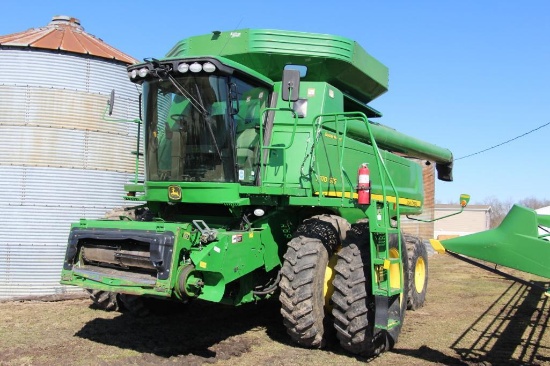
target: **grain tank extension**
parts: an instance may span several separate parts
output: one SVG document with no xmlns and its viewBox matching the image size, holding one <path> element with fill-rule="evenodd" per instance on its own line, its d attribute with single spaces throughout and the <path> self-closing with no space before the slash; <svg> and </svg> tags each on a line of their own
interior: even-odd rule
<svg viewBox="0 0 550 366">
<path fill-rule="evenodd" d="M 422 307 L 427 291 L 427 253 L 419 238 L 401 234 L 400 216 L 421 214 L 424 198 L 421 166 L 409 157 L 435 162 L 440 180 L 452 181 L 452 152 L 370 121 L 382 115 L 367 104 L 388 89 L 388 69 L 351 40 L 337 36 L 284 31 L 243 29 L 188 38 L 176 44 L 166 56 L 128 67 L 130 80 L 142 86 L 142 128 L 145 144 L 134 152 L 145 164 L 145 181 L 126 184 L 127 199 L 137 202 L 133 213 L 118 220 L 83 220 L 72 225 L 61 283 L 87 288 L 100 307 L 135 309 L 144 297 L 177 301 L 201 300 L 236 305 L 278 296 L 287 332 L 296 343 L 306 347 L 324 347 L 328 327 L 334 327 L 342 347 L 355 354 L 372 355 L 391 348 L 398 339 L 406 309 Z"/>
</svg>

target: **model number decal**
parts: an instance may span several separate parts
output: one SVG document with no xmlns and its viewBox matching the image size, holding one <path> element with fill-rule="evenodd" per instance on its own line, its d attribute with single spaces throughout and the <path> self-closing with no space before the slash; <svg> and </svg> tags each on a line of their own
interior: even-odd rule
<svg viewBox="0 0 550 366">
<path fill-rule="evenodd" d="M 327 132 L 324 132 L 324 137 L 336 140 L 338 140 L 342 141 L 342 137 L 339 137 L 335 134 Z"/>
<path fill-rule="evenodd" d="M 338 179 L 334 177 L 320 176 L 320 178 L 321 182 L 325 183 L 336 184 L 338 180 Z"/>
</svg>

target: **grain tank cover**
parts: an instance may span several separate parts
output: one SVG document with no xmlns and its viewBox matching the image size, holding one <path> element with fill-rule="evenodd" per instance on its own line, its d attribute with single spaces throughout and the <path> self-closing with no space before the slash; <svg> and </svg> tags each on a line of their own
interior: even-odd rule
<svg viewBox="0 0 550 366">
<path fill-rule="evenodd" d="M 370 55 L 356 42 L 347 38 L 332 35 L 276 30 L 244 29 L 228 32 L 215 32 L 205 35 L 191 37 L 178 42 L 166 56 L 170 58 L 193 56 L 222 56 L 251 68 L 273 80 L 281 80 L 283 67 L 289 64 L 307 66 L 307 73 L 301 80 L 308 81 L 326 81 L 351 96 L 364 103 L 368 103 L 388 90 L 388 68 Z"/>
</svg>

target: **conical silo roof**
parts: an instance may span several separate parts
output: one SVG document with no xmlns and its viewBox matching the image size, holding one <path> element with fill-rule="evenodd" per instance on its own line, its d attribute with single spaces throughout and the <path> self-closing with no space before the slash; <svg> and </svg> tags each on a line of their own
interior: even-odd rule
<svg viewBox="0 0 550 366">
<path fill-rule="evenodd" d="M 7 35 L 0 36 L 0 47 L 15 47 L 57 50 L 66 52 L 93 56 L 106 59 L 119 61 L 128 64 L 138 63 L 137 60 L 109 45 L 102 40 L 84 31 L 79 20 L 73 17 L 60 15 L 62 16 L 54 16 L 49 24 L 43 27 L 37 28 L 32 28 L 25 31 Z"/>
</svg>

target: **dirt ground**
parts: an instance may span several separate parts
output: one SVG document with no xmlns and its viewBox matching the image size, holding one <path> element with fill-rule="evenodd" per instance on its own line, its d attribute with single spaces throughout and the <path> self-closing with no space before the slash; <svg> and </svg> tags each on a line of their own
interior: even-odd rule
<svg viewBox="0 0 550 366">
<path fill-rule="evenodd" d="M 330 345 L 326 350 L 312 350 L 300 348 L 291 343 L 283 327 L 278 305 L 276 301 L 238 307 L 229 307 L 195 301 L 184 306 L 163 307 L 147 318 L 136 318 L 126 313 L 106 312 L 92 308 L 87 298 L 54 302 L 34 301 L 14 301 L 0 303 L 0 365 L 255 365 L 356 365 L 367 363 L 375 365 L 550 365 L 549 298 L 543 295 L 542 291 L 524 286 L 464 263 L 446 255 L 432 255 L 430 259 L 430 279 L 426 306 L 420 310 L 408 312 L 399 341 L 394 350 L 372 360 L 361 359 L 348 354 L 336 345 Z"/>
</svg>

